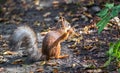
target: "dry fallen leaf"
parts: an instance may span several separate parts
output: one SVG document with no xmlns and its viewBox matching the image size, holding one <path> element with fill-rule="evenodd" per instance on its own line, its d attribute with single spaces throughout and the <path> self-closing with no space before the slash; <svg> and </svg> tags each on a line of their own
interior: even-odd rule
<svg viewBox="0 0 120 73">
<path fill-rule="evenodd" d="M 120 68 L 120 60 L 117 64 L 117 67 Z"/>
<path fill-rule="evenodd" d="M 2 56 L 0 56 L 0 64 L 6 62 L 8 60 L 6 59 Z"/>
<path fill-rule="evenodd" d="M 96 24 L 92 24 L 88 26 L 90 28 L 88 29 L 97 28 Z"/>
<path fill-rule="evenodd" d="M 83 47 L 88 50 L 89 50 L 93 48 L 93 46 L 91 45 L 87 45 Z"/>
<path fill-rule="evenodd" d="M 91 73 L 102 73 L 102 70 L 100 69 L 91 69 L 93 70 L 88 69 L 87 71 L 86 69 L 86 72 Z"/>
<path fill-rule="evenodd" d="M 0 22 L 4 22 L 8 21 L 8 18 L 0 18 Z M 7 15 L 7 12 L 6 13 Z"/>
<path fill-rule="evenodd" d="M 39 21 L 35 21 L 34 24 L 34 25 L 39 26 L 41 25 Z"/>
<path fill-rule="evenodd" d="M 84 28 L 84 32 L 85 34 L 89 34 L 89 29 L 86 25 Z"/>
<path fill-rule="evenodd" d="M 6 55 L 14 55 L 19 53 L 16 52 L 7 51 L 2 54 Z"/>
<path fill-rule="evenodd" d="M 3 47 L 7 47 L 8 46 L 7 43 L 5 43 L 1 46 Z"/>
<path fill-rule="evenodd" d="M 51 13 L 52 12 L 48 12 L 44 14 L 43 17 L 46 17 L 50 15 Z"/>
<path fill-rule="evenodd" d="M 59 1 L 53 1 L 52 3 L 54 7 L 58 7 L 59 5 Z"/>
<path fill-rule="evenodd" d="M 76 46 L 77 43 L 76 42 L 72 45 L 68 45 L 68 48 L 73 49 L 74 49 L 78 46 Z"/>
<path fill-rule="evenodd" d="M 49 32 L 41 32 L 40 34 L 43 36 L 47 34 Z"/>
<path fill-rule="evenodd" d="M 41 4 L 40 3 L 40 0 L 34 0 L 34 4 L 37 5 Z"/>
<path fill-rule="evenodd" d="M 79 55 L 80 53 L 80 51 L 78 50 L 74 50 L 74 53 L 72 54 Z"/>
<path fill-rule="evenodd" d="M 72 68 L 74 68 L 76 65 L 77 64 L 72 64 Z"/>
<path fill-rule="evenodd" d="M 84 15 L 90 18 L 93 18 L 91 14 L 89 13 L 83 12 Z"/>
<path fill-rule="evenodd" d="M 80 19 L 78 18 L 74 18 L 73 17 L 72 22 L 77 21 Z"/>
<path fill-rule="evenodd" d="M 39 68 L 35 71 L 40 72 L 44 71 L 43 70 L 42 68 Z"/>
<path fill-rule="evenodd" d="M 73 41 L 77 43 L 80 43 L 80 39 L 81 40 L 84 38 L 80 35 L 76 36 L 73 36 L 67 39 L 69 40 L 66 41 L 70 42 Z"/>
<path fill-rule="evenodd" d="M 22 64 L 23 62 L 23 60 L 21 59 L 17 59 L 19 60 L 15 60 L 12 64 Z"/>
<path fill-rule="evenodd" d="M 42 65 L 46 64 L 46 61 L 42 61 L 41 63 L 40 61 L 40 65 Z"/>
<path fill-rule="evenodd" d="M 69 40 L 69 42 L 72 41 L 76 42 L 75 43 L 71 45 L 68 45 L 68 48 L 74 49 L 78 46 L 76 45 L 80 43 L 80 39 L 81 40 L 84 38 L 81 36 L 77 37 L 74 38 Z"/>
<path fill-rule="evenodd" d="M 51 3 L 55 4 L 59 4 L 59 1 L 54 1 Z"/>
<path fill-rule="evenodd" d="M 59 63 L 46 63 L 47 65 L 51 66 L 55 66 Z"/>
<path fill-rule="evenodd" d="M 59 73 L 57 68 L 54 68 L 53 73 Z"/>
</svg>

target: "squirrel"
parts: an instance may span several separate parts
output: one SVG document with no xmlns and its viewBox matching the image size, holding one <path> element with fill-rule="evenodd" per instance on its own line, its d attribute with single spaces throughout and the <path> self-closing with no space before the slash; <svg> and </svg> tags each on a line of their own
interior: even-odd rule
<svg viewBox="0 0 120 73">
<path fill-rule="evenodd" d="M 67 39 L 69 35 L 72 35 L 70 34 L 75 32 L 74 31 L 72 27 L 71 27 L 69 22 L 66 21 L 64 17 L 60 17 L 57 25 L 56 28 L 53 29 L 47 33 L 43 39 L 42 44 L 42 49 L 38 48 L 38 43 L 37 39 L 38 41 L 36 34 L 33 29 L 26 25 L 21 26 L 14 30 L 13 34 L 10 36 L 9 41 L 9 45 L 12 51 L 13 50 L 20 48 L 23 44 L 26 49 L 27 47 L 28 54 L 30 57 L 30 59 L 35 60 L 39 60 L 41 58 L 41 54 L 44 55 L 46 60 L 48 60 L 52 57 L 57 58 L 55 59 L 68 57 L 68 55 L 64 55 L 62 56 L 60 55 L 61 51 L 61 47 L 60 43 Z"/>
</svg>

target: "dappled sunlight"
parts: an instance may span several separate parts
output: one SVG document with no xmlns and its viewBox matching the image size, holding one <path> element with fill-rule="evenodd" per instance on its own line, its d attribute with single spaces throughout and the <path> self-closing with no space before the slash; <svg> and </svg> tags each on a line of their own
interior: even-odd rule
<svg viewBox="0 0 120 73">
<path fill-rule="evenodd" d="M 105 13 L 106 13 L 107 14 L 107 11 L 103 13 L 98 13 L 106 6 L 107 8 L 106 2 L 107 4 L 109 0 L 103 1 L 105 0 L 0 0 L 0 72 L 7 73 L 7 72 L 11 73 L 16 72 L 21 73 L 26 72 L 24 73 L 44 72 L 51 73 L 49 72 L 57 73 L 61 72 L 70 73 L 82 73 L 80 72 L 89 73 L 106 73 L 113 72 L 117 73 L 120 66 L 119 65 L 120 63 L 115 61 L 116 57 L 114 61 L 111 60 L 111 62 L 108 66 L 104 67 L 105 62 L 108 61 L 109 57 L 108 58 L 108 53 L 115 53 L 115 51 L 111 51 L 110 45 L 114 44 L 114 42 L 120 39 L 120 21 L 119 14 L 113 18 L 110 18 L 109 22 L 106 23 L 106 19 L 104 20 Z M 16 37 L 12 34 L 18 31 L 15 30 L 20 26 L 24 26 L 25 25 L 29 26 L 31 30 L 27 32 L 27 28 L 23 29 L 22 28 L 20 33 L 16 33 L 19 38 L 15 40 L 16 42 L 10 43 L 18 49 L 14 51 L 10 50 L 11 49 L 9 44 L 10 42 L 11 36 L 12 35 Z M 115 0 L 114 4 L 108 5 L 108 9 L 110 5 L 114 9 L 114 5 L 117 6 L 120 2 Z M 111 8 L 108 13 L 111 13 L 108 17 L 112 14 L 112 15 L 116 15 L 118 13 L 115 13 Z M 38 58 L 36 57 L 40 58 L 40 60 L 35 61 L 31 59 L 33 58 Z M 31 34 L 32 30 L 35 34 L 33 38 L 30 38 L 33 34 Z M 44 41 L 45 46 L 42 49 L 42 45 Z M 24 39 L 20 40 L 22 37 L 26 36 Z M 60 53 L 58 57 L 56 53 L 56 52 Z M 49 58 L 49 54 L 54 55 Z M 119 57 L 120 56 L 115 54 L 115 56 L 119 58 Z M 30 57 L 31 53 L 34 56 Z M 17 42 L 21 42 L 20 43 L 16 45 Z M 54 43 L 50 46 L 48 46 L 52 43 Z M 57 46 L 58 50 L 55 50 Z M 119 49 L 117 53 L 118 55 L 119 53 Z M 36 40 L 34 42 L 34 37 Z M 21 44 L 20 47 L 19 46 L 18 48 L 19 44 Z M 113 11 L 113 13 L 109 12 Z M 117 7 L 120 8 L 120 6 Z M 37 51 L 37 53 L 34 52 Z M 55 40 L 54 42 L 52 41 Z M 60 43 L 59 45 L 57 44 Z M 44 51 L 44 56 L 43 54 Z"/>
</svg>

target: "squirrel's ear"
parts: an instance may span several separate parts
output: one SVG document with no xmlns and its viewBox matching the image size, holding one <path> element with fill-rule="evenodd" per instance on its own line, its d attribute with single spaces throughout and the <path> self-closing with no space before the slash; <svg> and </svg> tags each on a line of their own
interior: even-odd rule
<svg viewBox="0 0 120 73">
<path fill-rule="evenodd" d="M 60 15 L 60 19 L 59 19 L 61 22 L 62 27 L 64 28 L 65 26 L 65 18 L 61 16 Z"/>
</svg>

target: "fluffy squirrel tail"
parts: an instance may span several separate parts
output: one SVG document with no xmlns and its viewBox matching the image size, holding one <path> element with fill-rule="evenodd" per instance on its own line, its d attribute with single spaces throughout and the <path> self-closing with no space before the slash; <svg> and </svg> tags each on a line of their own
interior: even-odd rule
<svg viewBox="0 0 120 73">
<path fill-rule="evenodd" d="M 14 30 L 13 34 L 10 36 L 9 41 L 9 46 L 11 50 L 16 50 L 23 46 L 27 49 L 28 54 L 30 57 L 30 59 L 37 60 L 39 60 L 41 56 L 40 49 L 38 47 L 37 37 L 35 31 L 34 33 L 33 29 L 26 25 L 22 26 L 21 26 Z"/>
</svg>

